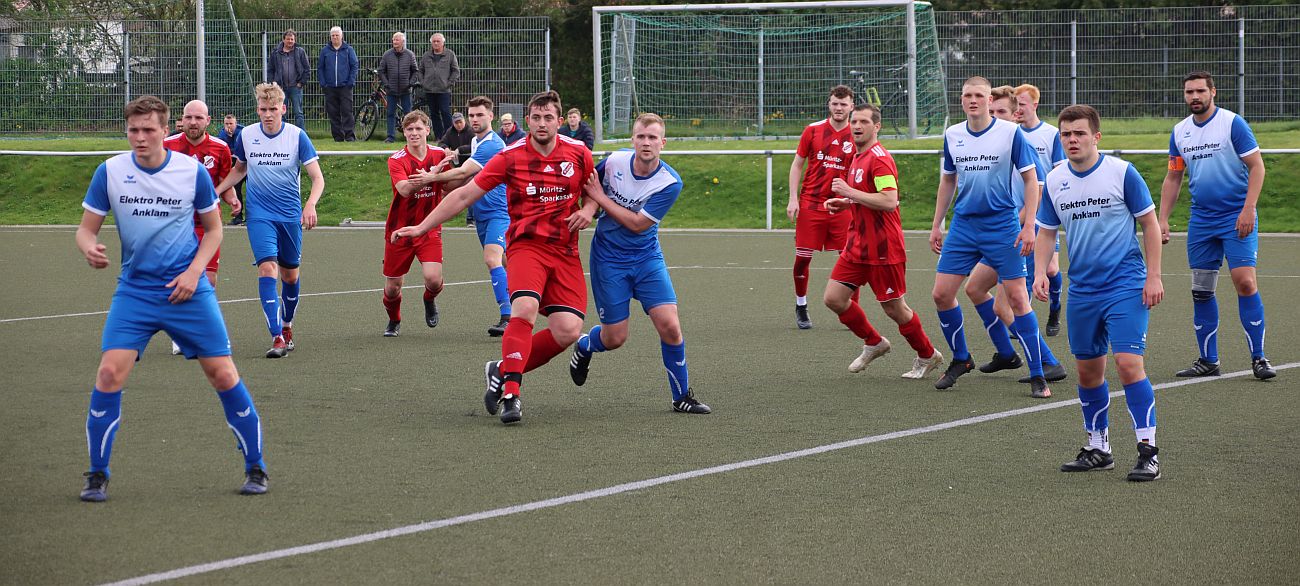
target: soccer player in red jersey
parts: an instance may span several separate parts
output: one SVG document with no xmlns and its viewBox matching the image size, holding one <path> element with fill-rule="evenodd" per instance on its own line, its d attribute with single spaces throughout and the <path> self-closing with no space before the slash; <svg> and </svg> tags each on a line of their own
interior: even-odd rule
<svg viewBox="0 0 1300 586">
<path fill-rule="evenodd" d="M 441 185 L 432 178 L 451 161 L 442 149 L 429 148 L 427 140 L 431 127 L 430 117 L 422 111 L 416 110 L 405 115 L 400 124 L 407 144 L 388 159 L 388 168 L 393 188 L 393 198 L 386 221 L 383 272 L 386 279 L 383 294 L 383 303 L 390 320 L 382 335 L 395 338 L 400 332 L 403 277 L 409 270 L 413 260 L 419 259 L 425 286 L 423 296 L 426 325 L 431 328 L 438 326 L 439 316 L 435 300 L 443 286 L 441 225 L 420 236 L 403 239 L 391 239 L 392 232 L 402 227 L 418 223 L 429 215 L 438 203 L 442 192 Z"/>
<path fill-rule="evenodd" d="M 564 117 L 559 95 L 551 90 L 532 96 L 528 105 L 529 137 L 506 147 L 466 184 L 454 190 L 418 225 L 394 230 L 391 241 L 419 236 L 450 219 L 498 185 L 506 184 L 510 226 L 506 235 L 506 254 L 512 315 L 502 339 L 502 361 L 489 361 L 485 366 L 487 389 L 484 399 L 488 413 L 499 413 L 503 423 L 512 424 L 521 420 L 520 388 L 523 374 L 545 364 L 579 338 L 585 316 L 587 289 L 578 249 L 578 231 L 590 225 L 597 207 L 594 201 L 578 206 L 584 185 L 595 169 L 590 151 L 583 142 L 557 135 Z M 548 316 L 548 327 L 534 335 L 532 331 L 538 314 Z"/>
<path fill-rule="evenodd" d="M 808 125 L 802 133 L 789 175 L 790 192 L 786 215 L 795 225 L 795 256 L 793 274 L 796 299 L 796 322 L 799 329 L 810 329 L 812 325 L 808 312 L 806 299 L 810 266 L 814 251 L 824 250 L 837 252 L 843 249 L 849 224 L 849 216 L 845 214 L 830 214 L 824 207 L 825 200 L 834 196 L 831 190 L 831 179 L 842 176 L 854 151 L 849 126 L 849 117 L 853 108 L 853 91 L 842 84 L 831 89 L 828 105 L 829 118 Z"/>
<path fill-rule="evenodd" d="M 860 372 L 872 361 L 890 351 L 890 343 L 873 328 L 859 304 L 852 297 L 860 286 L 866 284 L 870 286 L 886 315 L 896 322 L 901 333 L 917 353 L 911 370 L 903 374 L 903 378 L 920 379 L 942 363 L 943 357 L 933 346 L 923 330 L 919 317 L 903 300 L 906 290 L 906 252 L 898 205 L 898 171 L 892 156 L 877 140 L 881 119 L 879 109 L 869 104 L 856 107 L 851 115 L 851 133 L 856 152 L 844 178 L 835 177 L 830 184 L 835 197 L 826 200 L 824 206 L 829 213 L 852 218 L 845 246 L 833 269 L 824 294 L 824 302 L 864 344 L 861 354 L 849 366 L 850 372 Z"/>
</svg>

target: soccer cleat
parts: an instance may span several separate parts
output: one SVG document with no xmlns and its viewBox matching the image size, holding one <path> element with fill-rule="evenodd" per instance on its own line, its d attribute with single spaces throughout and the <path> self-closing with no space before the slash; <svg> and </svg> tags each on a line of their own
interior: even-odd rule
<svg viewBox="0 0 1300 586">
<path fill-rule="evenodd" d="M 707 414 L 711 413 L 711 408 L 707 405 L 698 401 L 693 394 L 693 389 L 688 389 L 687 394 L 680 400 L 672 402 L 672 407 L 674 411 L 682 413 L 699 414 Z"/>
<path fill-rule="evenodd" d="M 383 333 L 383 337 L 398 337 L 400 334 L 400 321 L 390 320 L 387 325 Z"/>
<path fill-rule="evenodd" d="M 440 317 L 436 304 L 436 300 L 432 299 L 424 300 L 425 317 L 426 325 L 432 329 L 438 325 Z"/>
<path fill-rule="evenodd" d="M 177 343 L 173 340 L 171 343 L 171 355 L 180 355 L 182 351 Z"/>
<path fill-rule="evenodd" d="M 808 309 L 807 305 L 796 305 L 795 311 L 797 328 L 802 329 L 812 329 L 812 324 L 808 313 Z"/>
<path fill-rule="evenodd" d="M 1134 467 L 1127 476 L 1127 480 L 1140 482 L 1143 481 L 1153 481 L 1161 478 L 1159 462 L 1157 456 L 1159 451 L 1157 447 L 1146 443 L 1138 443 L 1138 450 L 1139 455 Z"/>
<path fill-rule="evenodd" d="M 1220 366 L 1218 362 L 1211 362 L 1203 358 L 1198 358 L 1190 367 L 1177 372 L 1175 377 L 1193 377 L 1216 376 L 1220 376 Z"/>
<path fill-rule="evenodd" d="M 282 333 L 286 346 L 286 351 L 293 351 L 295 348 L 295 344 L 292 331 L 292 323 L 285 323 L 282 327 Z"/>
<path fill-rule="evenodd" d="M 958 378 L 963 375 L 970 372 L 974 369 L 974 364 L 972 359 L 969 358 L 964 361 L 960 361 L 954 360 L 948 367 L 945 372 L 935 384 L 935 389 L 942 390 L 950 388 L 956 384 Z"/>
<path fill-rule="evenodd" d="M 1055 382 L 1063 380 L 1068 377 L 1064 365 L 1059 363 L 1054 365 L 1043 364 L 1044 379 L 1048 382 Z M 1027 375 L 1021 378 L 1017 382 L 1024 384 L 1031 382 L 1031 377 Z"/>
<path fill-rule="evenodd" d="M 500 370 L 501 361 L 488 361 L 485 365 L 485 371 L 486 391 L 484 397 L 484 401 L 485 407 L 488 413 L 493 415 L 497 414 L 503 388 L 504 379 Z"/>
<path fill-rule="evenodd" d="M 258 495 L 265 494 L 268 490 L 268 482 L 269 478 L 265 471 L 259 466 L 254 466 L 246 472 L 246 478 L 244 483 L 239 490 L 239 494 L 246 495 Z"/>
<path fill-rule="evenodd" d="M 576 386 L 583 386 L 588 378 L 590 362 L 593 355 L 592 353 L 584 353 L 579 348 L 579 344 L 575 344 L 574 350 L 569 367 L 569 372 L 572 380 Z"/>
<path fill-rule="evenodd" d="M 880 342 L 875 345 L 864 345 L 863 349 L 860 355 L 852 361 L 849 367 L 849 371 L 853 373 L 861 372 L 874 360 L 888 353 L 891 349 L 891 345 L 889 341 L 882 337 Z"/>
<path fill-rule="evenodd" d="M 1057 336 L 1060 332 L 1060 312 L 1059 308 L 1054 310 L 1050 310 L 1045 330 L 1046 335 L 1050 337 Z"/>
<path fill-rule="evenodd" d="M 911 370 L 901 375 L 902 378 L 913 379 L 919 379 L 923 378 L 943 363 L 943 357 L 941 353 L 935 350 L 933 355 L 929 358 L 922 358 L 918 357 L 914 358 L 913 365 Z"/>
<path fill-rule="evenodd" d="M 1050 398 L 1052 395 L 1051 391 L 1047 384 L 1046 380 L 1042 377 L 1035 376 L 1030 379 L 1029 383 L 1031 387 L 1031 397 L 1036 398 Z"/>
<path fill-rule="evenodd" d="M 501 410 L 500 419 L 502 423 L 507 425 L 517 423 L 521 420 L 522 414 L 521 398 L 512 394 L 501 397 Z"/>
<path fill-rule="evenodd" d="M 1084 472 L 1098 470 L 1110 470 L 1114 468 L 1114 460 L 1112 455 L 1099 449 L 1088 447 L 1084 447 L 1080 451 L 1076 459 L 1061 465 L 1059 469 L 1063 472 Z"/>
<path fill-rule="evenodd" d="M 107 500 L 106 488 L 109 480 L 107 474 L 103 472 L 86 472 L 84 475 L 86 479 L 84 488 L 80 491 L 80 500 L 87 502 L 103 502 Z"/>
<path fill-rule="evenodd" d="M 287 345 L 284 336 L 275 336 L 273 339 L 273 343 L 271 348 L 266 353 L 266 358 L 281 358 L 286 356 L 288 352 Z"/>
<path fill-rule="evenodd" d="M 503 336 L 510 319 L 510 315 L 502 315 L 497 323 L 489 327 L 487 331 L 490 337 L 499 337 Z"/>
<path fill-rule="evenodd" d="M 1003 355 L 999 353 L 995 353 L 989 362 L 978 366 L 981 373 L 994 373 L 1003 370 L 1018 369 L 1024 364 L 1018 354 Z"/>
<path fill-rule="evenodd" d="M 1276 372 L 1267 358 L 1263 357 L 1252 360 L 1252 370 L 1255 377 L 1261 380 L 1266 380 L 1276 377 Z"/>
</svg>

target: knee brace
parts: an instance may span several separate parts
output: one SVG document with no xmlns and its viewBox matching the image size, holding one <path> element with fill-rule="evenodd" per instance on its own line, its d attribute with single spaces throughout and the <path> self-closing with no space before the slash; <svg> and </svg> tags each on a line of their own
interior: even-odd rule
<svg viewBox="0 0 1300 586">
<path fill-rule="evenodd" d="M 1192 294 L 1195 302 L 1207 302 L 1214 299 L 1219 270 L 1192 269 Z"/>
</svg>

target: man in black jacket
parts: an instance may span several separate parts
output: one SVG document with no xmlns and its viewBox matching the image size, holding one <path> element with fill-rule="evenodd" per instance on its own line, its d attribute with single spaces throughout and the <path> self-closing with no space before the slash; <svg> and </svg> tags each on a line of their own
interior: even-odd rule
<svg viewBox="0 0 1300 586">
<path fill-rule="evenodd" d="M 282 41 L 267 59 L 267 81 L 278 83 L 284 91 L 286 108 L 285 121 L 289 122 L 289 116 L 293 115 L 293 123 L 300 128 L 304 128 L 303 89 L 309 78 L 311 67 L 304 49 L 296 45 L 296 33 L 293 29 L 285 30 Z"/>
<path fill-rule="evenodd" d="M 387 134 L 385 142 L 390 143 L 395 142 L 397 117 L 397 111 L 400 106 L 402 116 L 411 111 L 412 107 L 411 85 L 417 78 L 418 73 L 416 59 L 413 53 L 406 49 L 406 35 L 402 32 L 395 32 L 392 38 L 392 49 L 385 52 L 381 58 L 378 72 L 381 82 L 387 93 Z"/>
</svg>

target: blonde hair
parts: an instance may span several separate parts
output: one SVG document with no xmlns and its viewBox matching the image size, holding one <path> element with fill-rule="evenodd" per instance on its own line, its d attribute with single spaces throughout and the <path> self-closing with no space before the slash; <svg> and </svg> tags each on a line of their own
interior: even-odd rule
<svg viewBox="0 0 1300 586">
<path fill-rule="evenodd" d="M 266 102 L 283 103 L 285 99 L 285 91 L 275 82 L 270 82 L 257 85 L 255 88 L 255 94 L 257 102 Z"/>
</svg>

